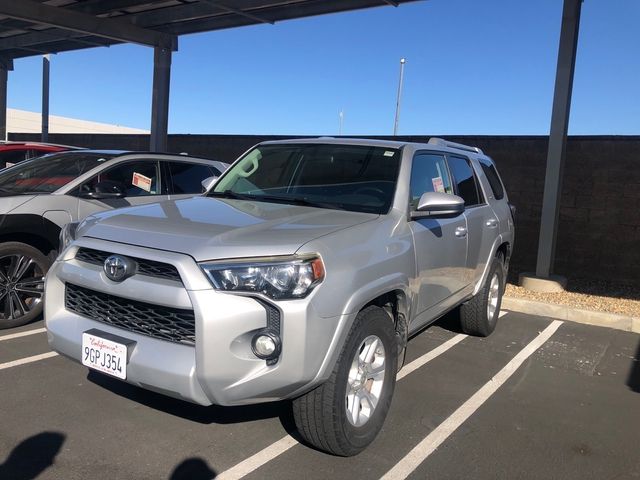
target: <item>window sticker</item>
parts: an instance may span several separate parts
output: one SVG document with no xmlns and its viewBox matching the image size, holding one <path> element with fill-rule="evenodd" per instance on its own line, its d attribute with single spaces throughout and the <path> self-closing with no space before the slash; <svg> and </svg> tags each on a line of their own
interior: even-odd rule
<svg viewBox="0 0 640 480">
<path fill-rule="evenodd" d="M 445 193 L 444 185 L 443 182 L 442 177 L 438 177 L 432 178 L 432 183 L 434 191 L 435 192 Z"/>
<path fill-rule="evenodd" d="M 151 190 L 152 179 L 134 171 L 132 181 L 132 185 L 133 185 L 149 193 Z"/>
<path fill-rule="evenodd" d="M 15 165 L 15 163 L 6 162 L 6 164 L 5 168 L 7 168 L 11 167 Z"/>
<path fill-rule="evenodd" d="M 384 154 L 385 157 L 393 157 L 395 154 L 395 152 L 393 151 L 385 151 Z"/>
</svg>

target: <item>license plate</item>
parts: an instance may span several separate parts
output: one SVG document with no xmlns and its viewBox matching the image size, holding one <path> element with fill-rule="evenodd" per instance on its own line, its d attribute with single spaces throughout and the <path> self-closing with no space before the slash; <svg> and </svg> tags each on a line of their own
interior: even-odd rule
<svg viewBox="0 0 640 480">
<path fill-rule="evenodd" d="M 82 337 L 82 364 L 88 367 L 121 379 L 126 379 L 127 355 L 127 345 L 120 343 L 85 332 Z"/>
</svg>

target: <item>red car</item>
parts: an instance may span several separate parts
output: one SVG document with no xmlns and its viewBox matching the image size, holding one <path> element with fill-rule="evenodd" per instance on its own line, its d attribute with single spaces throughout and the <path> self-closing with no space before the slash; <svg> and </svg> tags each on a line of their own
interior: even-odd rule
<svg viewBox="0 0 640 480">
<path fill-rule="evenodd" d="M 23 161 L 50 153 L 76 149 L 79 147 L 33 142 L 0 142 L 0 169 L 7 168 Z"/>
</svg>

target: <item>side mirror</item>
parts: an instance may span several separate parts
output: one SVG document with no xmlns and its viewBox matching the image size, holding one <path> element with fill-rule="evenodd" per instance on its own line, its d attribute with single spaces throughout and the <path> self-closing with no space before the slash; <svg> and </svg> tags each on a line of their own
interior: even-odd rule
<svg viewBox="0 0 640 480">
<path fill-rule="evenodd" d="M 450 194 L 438 192 L 425 192 L 421 197 L 415 210 L 411 212 L 411 219 L 417 219 L 433 217 L 454 216 L 461 215 L 464 211 L 464 200 L 458 196 Z"/>
<path fill-rule="evenodd" d="M 217 176 L 210 176 L 212 177 L 208 177 L 201 181 L 201 184 L 203 188 L 203 193 L 208 191 L 215 183 L 219 177 Z"/>
<path fill-rule="evenodd" d="M 95 199 L 116 199 L 125 197 L 125 192 L 124 187 L 121 183 L 107 180 L 104 180 L 96 184 L 93 190 L 79 193 L 82 198 Z"/>
</svg>

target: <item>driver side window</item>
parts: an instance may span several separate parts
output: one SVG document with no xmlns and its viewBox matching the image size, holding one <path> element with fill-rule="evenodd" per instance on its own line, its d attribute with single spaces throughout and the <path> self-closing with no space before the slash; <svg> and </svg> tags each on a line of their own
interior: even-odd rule
<svg viewBox="0 0 640 480">
<path fill-rule="evenodd" d="M 410 187 L 411 191 L 411 205 L 412 209 L 416 208 L 420 198 L 425 192 L 439 192 L 453 194 L 453 189 L 444 155 L 436 154 L 419 153 L 414 156 L 412 167 Z"/>
<path fill-rule="evenodd" d="M 160 190 L 158 170 L 158 166 L 156 161 L 137 161 L 123 163 L 103 171 L 85 183 L 82 187 L 82 191 L 95 191 L 98 184 L 115 187 L 124 193 L 126 197 L 148 196 L 161 194 Z"/>
</svg>

